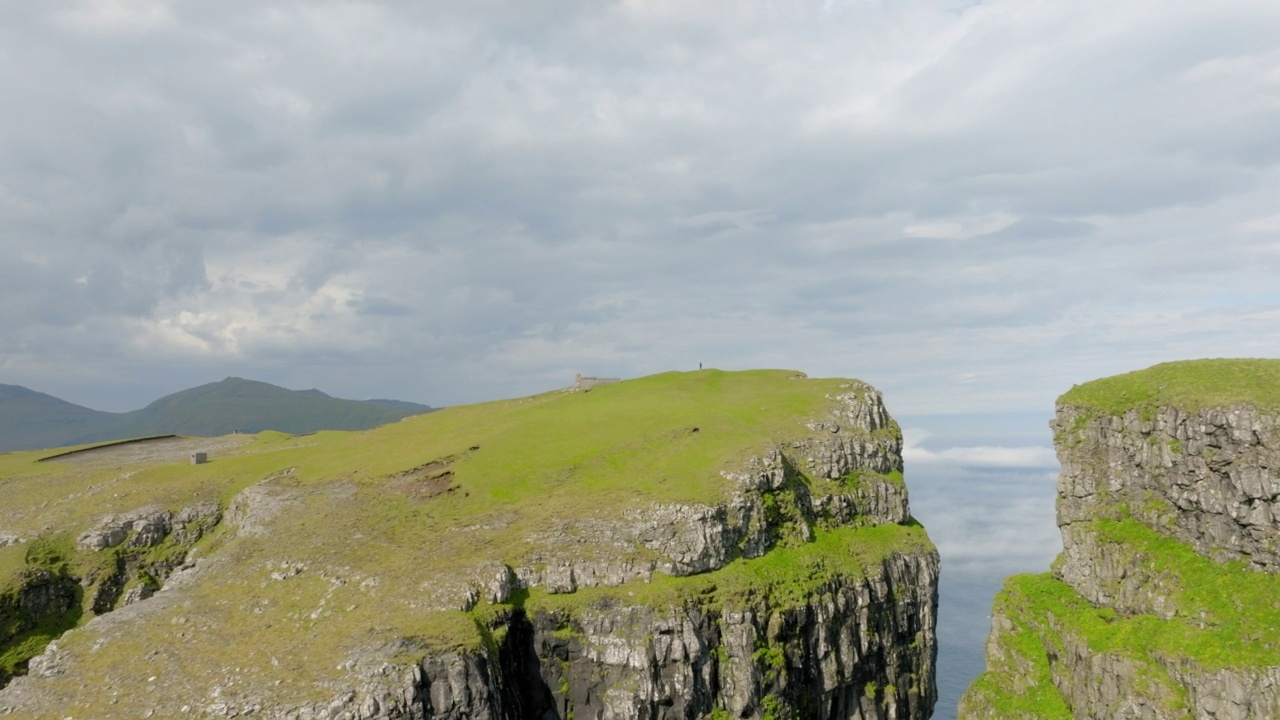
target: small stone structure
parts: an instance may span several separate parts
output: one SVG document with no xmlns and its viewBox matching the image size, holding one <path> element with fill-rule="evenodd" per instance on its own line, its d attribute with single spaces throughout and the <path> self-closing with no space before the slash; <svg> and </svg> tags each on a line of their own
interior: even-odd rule
<svg viewBox="0 0 1280 720">
<path fill-rule="evenodd" d="M 608 378 L 584 376 L 580 373 L 575 373 L 575 379 L 573 389 L 580 391 L 587 391 L 599 385 L 612 384 L 621 382 L 621 378 Z"/>
<path fill-rule="evenodd" d="M 192 454 L 190 460 L 192 465 L 196 465 L 203 464 L 208 462 L 208 457 L 206 452 L 197 452 Z"/>
</svg>

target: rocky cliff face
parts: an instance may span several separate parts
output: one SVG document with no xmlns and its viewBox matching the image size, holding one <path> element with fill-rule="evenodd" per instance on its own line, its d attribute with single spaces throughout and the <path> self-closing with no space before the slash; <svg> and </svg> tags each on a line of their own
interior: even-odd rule
<svg viewBox="0 0 1280 720">
<path fill-rule="evenodd" d="M 374 663 L 358 685 L 330 700 L 267 715 L 294 718 L 436 718 L 454 720 L 477 718 L 572 718 L 672 720 L 679 718 L 929 718 L 935 700 L 933 648 L 937 561 L 927 554 L 894 554 L 859 582 L 837 577 L 803 598 L 787 602 L 774 599 L 735 607 L 719 605 L 711 597 L 674 605 L 634 604 L 603 595 L 580 607 L 503 611 L 490 622 L 491 644 L 471 652 L 428 653 L 409 667 Z"/>
<path fill-rule="evenodd" d="M 347 718 L 573 718 L 673 720 L 677 718 L 927 718 L 936 699 L 935 674 L 938 555 L 911 518 L 901 472 L 901 436 L 874 388 L 847 381 L 826 396 L 825 411 L 796 419 L 798 430 L 721 474 L 726 491 L 718 502 L 636 502 L 617 511 L 559 515 L 520 536 L 520 552 L 497 550 L 442 573 L 429 571 L 409 578 L 378 575 L 375 566 L 340 565 L 295 547 L 286 561 L 273 559 L 285 523 L 302 522 L 302 507 L 351 507 L 358 491 L 348 482 L 301 493 L 292 466 L 241 492 L 226 511 L 167 513 L 155 508 L 107 517 L 79 535 L 80 550 L 107 552 L 176 536 L 197 521 L 221 522 L 216 549 L 171 577 L 162 590 L 74 630 L 31 661 L 32 672 L 0 691 L 0 714 L 61 718 L 75 708 L 95 707 L 95 717 L 167 716 L 197 712 L 212 717 Z M 139 627 L 174 627 L 172 640 L 152 638 L 133 661 L 103 665 L 94 660 L 98 649 L 136 646 Z M 415 468 L 411 477 L 441 493 L 450 493 L 455 456 Z M 456 531 L 482 546 L 517 522 L 500 512 Z M 216 645 L 231 635 L 255 646 L 229 658 Z M 113 694 L 114 687 L 154 687 L 163 681 L 164 693 Z M 375 486 L 381 497 L 405 480 L 402 472 Z M 205 672 L 187 672 L 197 652 Z M 670 437 L 685 443 L 697 427 Z M 442 638 L 443 628 L 470 629 Z M 390 587 L 416 588 L 410 598 Z"/>
<path fill-rule="evenodd" d="M 220 521 L 220 510 L 215 503 L 199 503 L 175 513 L 151 506 L 118 516 L 108 514 L 79 536 L 74 545 L 86 552 L 78 554 L 69 537 L 59 536 L 14 545 L 25 553 L 25 566 L 0 593 L 0 649 L 5 650 L 0 667 L 0 686 L 25 670 L 28 659 L 54 637 L 75 626 L 86 614 L 102 615 L 121 607 L 150 597 L 185 559 L 188 550 Z M 88 562 L 74 562 L 77 555 L 90 558 Z"/>
<path fill-rule="evenodd" d="M 1250 403 L 1146 402 L 1137 407 L 1102 409 L 1070 393 L 1060 400 L 1052 427 L 1061 465 L 1057 514 L 1065 548 L 1049 576 L 1012 577 L 997 599 L 987 649 L 988 670 L 970 689 L 960 706 L 965 718 L 1030 717 L 1122 718 L 1280 718 L 1280 640 L 1273 631 L 1280 616 L 1280 523 L 1276 522 L 1280 498 L 1278 414 Z M 1181 364 L 1152 368 L 1189 384 L 1204 366 Z M 1139 374 L 1127 378 L 1126 387 L 1151 383 L 1153 394 L 1176 380 Z"/>
</svg>

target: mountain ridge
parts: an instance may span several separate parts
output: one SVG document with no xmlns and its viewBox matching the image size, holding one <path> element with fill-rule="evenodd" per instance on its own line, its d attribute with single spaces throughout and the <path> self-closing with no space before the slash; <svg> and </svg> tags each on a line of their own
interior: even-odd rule
<svg viewBox="0 0 1280 720">
<path fill-rule="evenodd" d="M 168 394 L 139 409 L 121 413 L 93 410 L 23 386 L 0 384 L 0 452 L 39 449 L 158 434 L 213 436 L 239 431 L 252 433 L 267 430 L 296 433 L 324 430 L 362 430 L 434 410 L 430 406 L 404 401 L 382 400 L 350 400 L 335 398 L 317 389 L 291 390 L 265 382 L 230 376 L 221 380 Z"/>
</svg>

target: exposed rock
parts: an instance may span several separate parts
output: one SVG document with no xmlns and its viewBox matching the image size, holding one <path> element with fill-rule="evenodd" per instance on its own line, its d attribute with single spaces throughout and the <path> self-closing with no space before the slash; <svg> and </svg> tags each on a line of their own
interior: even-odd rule
<svg viewBox="0 0 1280 720">
<path fill-rule="evenodd" d="M 1273 471 L 1280 468 L 1280 419 L 1244 404 L 1189 413 L 1169 406 L 1145 413 L 1135 408 L 1117 416 L 1096 416 L 1087 408 L 1062 405 L 1053 424 L 1062 468 L 1060 483 L 1059 525 L 1066 527 L 1112 513 L 1121 504 L 1139 521 L 1195 547 L 1199 553 L 1220 561 L 1244 559 L 1260 570 L 1280 572 L 1280 475 Z"/>
<path fill-rule="evenodd" d="M 230 524 L 237 529 L 237 533 L 248 536 L 260 536 L 267 533 L 269 521 L 285 510 L 291 500 L 288 494 L 271 482 L 293 474 L 293 467 L 280 474 L 266 479 L 241 491 L 236 496 L 229 505 L 227 515 Z"/>
<path fill-rule="evenodd" d="M 1015 578 L 997 598 L 987 650 L 987 673 L 970 687 L 960 706 L 960 718 L 1001 718 L 1015 706 L 1022 717 L 1128 718 L 1158 720 L 1197 718 L 1232 719 L 1280 717 L 1280 665 L 1215 652 L 1209 635 L 1197 646 L 1147 644 L 1138 649 L 1122 634 L 1110 635 L 1106 623 L 1129 623 L 1135 633 L 1167 633 L 1194 638 L 1228 620 L 1202 605 L 1188 605 L 1189 581 L 1183 574 L 1189 559 L 1211 568 L 1223 586 L 1207 589 L 1226 601 L 1230 612 L 1269 612 L 1268 608 L 1245 608 L 1232 598 L 1232 576 L 1280 573 L 1280 435 L 1280 418 L 1243 403 L 1188 411 L 1172 406 L 1142 406 L 1109 415 L 1090 406 L 1062 402 L 1051 425 L 1062 469 L 1058 485 L 1058 520 L 1065 548 L 1053 567 L 1053 577 Z"/>
<path fill-rule="evenodd" d="M 23 571 L 13 586 L 0 593 L 0 648 L 8 648 L 11 643 L 18 642 L 27 634 L 38 629 L 59 632 L 74 626 L 81 615 L 81 589 L 76 579 L 67 574 L 64 568 L 49 569 L 41 567 L 32 567 Z M 0 667 L 0 688 L 12 678 L 5 668 Z M 19 662 L 16 670 L 21 671 L 26 663 Z M 41 665 L 36 664 L 36 671 L 43 672 Z"/>
<path fill-rule="evenodd" d="M 936 698 L 934 683 L 937 555 L 893 555 L 859 583 L 834 582 L 796 606 L 772 607 L 767 604 L 733 610 L 717 610 L 697 602 L 670 608 L 602 603 L 571 616 L 540 613 L 530 618 L 518 611 L 500 620 L 506 637 L 499 647 L 429 656 L 406 671 L 378 659 L 406 648 L 384 648 L 355 664 L 364 665 L 362 686 L 327 701 L 270 716 L 304 719 L 315 718 L 572 718 L 668 720 L 708 717 L 718 708 L 732 718 L 791 717 L 855 718 L 861 720 L 928 717 Z"/>
<path fill-rule="evenodd" d="M 76 543 L 85 550 L 99 551 L 125 544 L 130 547 L 143 548 L 157 546 L 172 534 L 174 543 L 191 545 L 220 520 L 220 509 L 216 503 L 206 502 L 187 507 L 176 514 L 155 506 L 148 506 L 120 515 L 112 515 L 102 518 L 94 527 L 80 535 Z"/>
<path fill-rule="evenodd" d="M 152 506 L 142 508 L 120 515 L 107 516 L 79 537 L 78 544 L 82 549 L 112 553 L 108 561 L 80 579 L 88 594 L 90 610 L 96 614 L 108 613 L 117 607 L 149 598 L 164 582 L 173 571 L 185 561 L 187 550 L 221 520 L 221 510 L 215 502 L 201 502 L 184 508 L 176 513 Z M 172 552 L 146 552 L 167 543 Z"/>
<path fill-rule="evenodd" d="M 101 563 L 91 564 L 83 574 L 72 574 L 65 557 L 54 555 L 42 561 L 27 557 L 28 567 L 20 576 L 16 587 L 0 596 L 0 649 L 6 649 L 26 632 L 38 627 L 60 631 L 74 626 L 85 611 L 100 615 L 151 597 L 165 581 L 185 560 L 188 549 L 219 522 L 222 515 L 217 503 L 195 503 L 175 513 L 151 505 L 123 514 L 106 516 L 78 537 L 77 545 L 80 550 L 104 555 Z M 58 667 L 56 647 L 51 651 L 30 660 L 36 674 L 50 674 L 49 668 Z M 0 671 L 0 687 L 11 679 Z M 45 567 L 31 562 L 46 562 Z"/>
<path fill-rule="evenodd" d="M 649 579 L 655 571 L 674 576 L 685 576 L 714 570 L 739 557 L 760 557 L 782 539 L 779 534 L 787 529 L 768 513 L 770 504 L 796 516 L 788 526 L 800 542 L 808 539 L 812 523 L 827 525 L 905 523 L 909 518 L 907 492 L 901 481 L 888 477 L 902 470 L 901 437 L 886 410 L 879 392 L 862 383 L 847 383 L 845 392 L 833 397 L 829 418 L 806 423 L 815 434 L 748 460 L 740 470 L 723 473 L 738 489 L 724 503 L 715 505 L 654 505 L 629 511 L 621 521 L 587 518 L 565 520 L 561 526 L 529 540 L 544 549 L 534 552 L 534 563 L 513 570 L 522 587 L 542 587 L 554 593 L 569 593 L 583 587 L 616 586 L 635 579 Z M 800 480 L 802 476 L 837 481 L 859 475 L 859 481 L 833 492 L 813 493 Z M 465 599 L 444 606 L 470 608 Z"/>
</svg>

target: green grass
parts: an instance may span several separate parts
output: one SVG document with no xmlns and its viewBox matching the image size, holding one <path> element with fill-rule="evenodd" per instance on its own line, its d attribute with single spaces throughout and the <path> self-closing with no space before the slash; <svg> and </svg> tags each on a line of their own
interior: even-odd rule
<svg viewBox="0 0 1280 720">
<path fill-rule="evenodd" d="M 540 535 L 579 518 L 618 519 L 624 510 L 660 503 L 718 503 L 734 489 L 721 474 L 781 443 L 813 435 L 805 422 L 826 419 L 833 395 L 849 392 L 846 380 L 792 379 L 793 371 L 708 372 L 668 373 L 595 388 L 589 393 L 558 392 L 443 410 L 366 431 L 291 436 L 266 431 L 196 467 L 184 462 L 119 463 L 102 461 L 36 463 L 49 453 L 0 454 L 0 496 L 16 499 L 0 507 L 0 527 L 28 538 L 60 532 L 73 539 L 103 516 L 155 504 L 175 511 L 200 500 L 227 504 L 246 487 L 264 481 L 286 503 L 265 536 L 237 536 L 227 522 L 197 546 L 195 554 L 214 559 L 197 585 L 184 592 L 184 608 L 105 640 L 91 631 L 72 632 L 60 644 L 78 657 L 76 687 L 109 687 L 181 666 L 191 678 L 216 668 L 235 668 L 244 682 L 276 682 L 282 698 L 307 696 L 345 672 L 329 661 L 361 648 L 411 637 L 432 648 L 473 647 L 482 642 L 474 615 L 434 604 L 444 581 L 490 560 L 517 567 L 529 561 Z M 921 528 L 896 526 L 818 531 L 814 543 L 799 543 L 706 575 L 635 582 L 613 590 L 585 589 L 567 597 L 530 592 L 527 603 L 580 603 L 614 592 L 658 603 L 697 597 L 720 603 L 796 602 L 831 578 L 859 573 L 888 553 L 932 550 Z M 111 553 L 74 553 L 69 570 L 88 574 Z M 0 581 L 19 567 L 17 551 L 0 548 Z M 288 580 L 271 579 L 284 562 L 306 567 Z M 613 551 L 584 544 L 557 547 L 560 553 Z M 846 492 L 845 483 L 821 481 L 813 492 Z M 175 548 L 162 546 L 146 555 L 168 559 Z M 93 652 L 97 642 L 108 642 L 111 652 Z M 897 435 L 896 424 L 879 434 Z"/>
<path fill-rule="evenodd" d="M 1146 614 L 1100 625 L 1090 624 L 1090 645 L 1101 651 L 1130 650 L 1189 658 L 1206 668 L 1254 668 L 1280 665 L 1280 637 L 1274 630 L 1280 626 L 1280 576 L 1247 570 L 1242 560 L 1220 564 L 1198 554 L 1189 546 L 1157 532 L 1134 520 L 1115 521 L 1107 520 L 1094 523 L 1100 541 L 1118 543 L 1145 558 L 1152 571 L 1171 575 L 1181 579 L 1174 599 L 1179 614 L 1168 622 Z"/>
<path fill-rule="evenodd" d="M 30 585 L 52 581 L 70 585 L 78 595 L 83 593 L 69 576 L 77 555 L 73 542 L 65 533 L 58 533 L 15 547 L 7 547 L 4 562 L 11 574 L 3 577 L 0 583 L 0 687 L 12 676 L 24 672 L 29 659 L 43 650 L 49 642 L 78 624 L 84 610 L 78 603 L 65 612 L 35 616 L 22 601 L 22 591 Z M 21 562 L 16 551 L 21 551 Z"/>
<path fill-rule="evenodd" d="M 1120 616 L 1111 608 L 1097 608 L 1082 598 L 1068 585 L 1048 574 L 1012 576 L 996 599 L 997 611 L 1009 617 L 1017 627 L 1004 641 L 1003 650 L 1019 659 L 1017 678 L 1033 678 L 1035 687 L 1011 693 L 1008 688 L 1016 680 L 1007 668 L 989 668 L 970 689 L 1006 717 L 1065 717 L 1049 680 L 1047 649 L 1061 650 L 1062 642 L 1055 628 L 1083 639 L 1094 653 L 1124 655 L 1146 668 L 1140 680 L 1149 686 L 1153 697 L 1172 708 L 1185 708 L 1185 693 L 1152 658 L 1159 657 L 1187 659 L 1206 671 L 1253 669 L 1280 666 L 1280 638 L 1274 630 L 1280 626 L 1280 576 L 1246 570 L 1244 562 L 1217 563 L 1199 555 L 1189 546 L 1161 534 L 1134 520 L 1101 520 L 1092 524 L 1100 541 L 1120 544 L 1144 561 L 1147 571 L 1177 578 L 1177 583 L 1170 583 L 1178 613 L 1168 621 L 1152 615 Z"/>
<path fill-rule="evenodd" d="M 0 548 L 0 595 L 10 589 L 17 578 L 18 574 L 26 565 L 26 545 L 16 544 Z"/>
<path fill-rule="evenodd" d="M 1174 576 L 1180 581 L 1172 585 L 1178 614 L 1168 621 L 1147 613 L 1125 618 L 1109 608 L 1097 608 L 1050 574 L 1010 576 L 996 600 L 996 611 L 1011 619 L 1016 629 L 1003 639 L 1002 650 L 1016 660 L 988 670 L 975 681 L 969 692 L 1006 717 L 1058 718 L 1071 716 L 1050 681 L 1049 653 L 1062 654 L 1062 632 L 1083 640 L 1094 654 L 1116 654 L 1131 659 L 1140 669 L 1136 680 L 1145 695 L 1177 712 L 1186 712 L 1185 692 L 1154 659 L 1160 657 L 1190 661 L 1204 671 L 1257 669 L 1280 666 L 1280 637 L 1274 630 L 1280 626 L 1280 576 L 1246 570 L 1243 562 L 1215 563 L 1185 545 L 1132 520 L 1094 522 L 1100 541 L 1120 544 L 1143 558 L 1149 572 Z M 1012 687 L 1030 681 L 1026 687 Z"/>
<path fill-rule="evenodd" d="M 1014 625 L 1012 630 L 1001 637 L 1002 660 L 995 661 L 989 655 L 987 668 L 968 688 L 962 705 L 989 710 L 992 717 L 1044 720 L 1066 720 L 1072 717 L 1070 709 L 1053 683 L 1049 658 L 1049 648 L 1060 649 L 1060 641 L 1047 625 L 1041 608 L 1043 592 L 1039 581 L 1052 578 L 1047 575 L 1021 575 L 1006 578 L 1003 589 L 996 597 L 993 613 L 1010 619 Z"/>
<path fill-rule="evenodd" d="M 1142 370 L 1088 382 L 1074 387 L 1058 399 L 1058 403 L 1088 408 L 1107 414 L 1121 414 L 1131 408 L 1150 413 L 1158 406 L 1172 406 L 1191 412 L 1210 407 L 1226 406 L 1241 403 L 1264 409 L 1280 409 L 1280 359 L 1205 359 L 1164 363 Z"/>
</svg>

